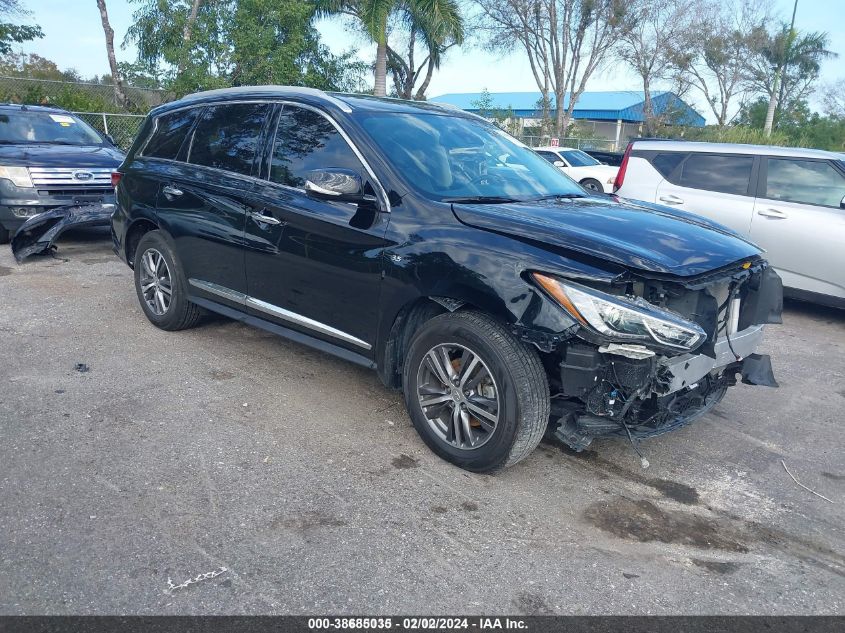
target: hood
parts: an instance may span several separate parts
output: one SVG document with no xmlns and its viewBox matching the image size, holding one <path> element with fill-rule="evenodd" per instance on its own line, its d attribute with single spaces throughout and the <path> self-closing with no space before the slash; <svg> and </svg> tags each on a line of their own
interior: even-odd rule
<svg viewBox="0 0 845 633">
<path fill-rule="evenodd" d="M 760 249 L 725 227 L 694 215 L 652 205 L 646 206 L 609 196 L 597 196 L 556 201 L 477 205 L 453 204 L 453 212 L 462 223 L 481 229 L 546 243 L 639 270 L 685 277 L 698 275 L 761 254 Z"/>
<path fill-rule="evenodd" d="M 44 144 L 28 144 L 0 145 L 0 165 L 36 167 L 92 167 L 115 168 L 122 162 L 124 155 L 117 149 L 107 146 L 91 146 Z"/>
</svg>

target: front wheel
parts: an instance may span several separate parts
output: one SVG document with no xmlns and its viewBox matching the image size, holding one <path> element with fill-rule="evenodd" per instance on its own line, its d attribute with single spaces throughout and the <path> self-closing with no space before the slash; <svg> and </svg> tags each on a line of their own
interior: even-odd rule
<svg viewBox="0 0 845 633">
<path fill-rule="evenodd" d="M 472 311 L 442 314 L 425 323 L 412 340 L 403 373 L 403 383 L 406 405 L 415 428 L 427 445 L 440 457 L 462 468 L 476 472 L 494 472 L 517 463 L 531 453 L 540 441 L 548 423 L 550 405 L 548 380 L 537 352 L 515 338 L 506 328 L 485 314 Z"/>
<path fill-rule="evenodd" d="M 603 193 L 604 190 L 601 184 L 598 180 L 592 178 L 588 178 L 580 181 L 581 186 L 590 191 L 593 191 Z"/>
</svg>

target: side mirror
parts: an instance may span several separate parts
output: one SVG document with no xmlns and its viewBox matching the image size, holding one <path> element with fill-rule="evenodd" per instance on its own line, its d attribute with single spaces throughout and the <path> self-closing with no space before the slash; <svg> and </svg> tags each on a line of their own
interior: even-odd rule
<svg viewBox="0 0 845 633">
<path fill-rule="evenodd" d="M 566 164 L 561 160 L 557 160 L 552 164 L 556 167 L 563 168 L 561 167 L 566 167 Z"/>
<path fill-rule="evenodd" d="M 306 194 L 315 199 L 351 203 L 375 202 L 375 197 L 364 193 L 363 181 L 359 175 L 349 170 L 339 169 L 325 169 L 313 170 L 309 172 L 305 185 Z"/>
</svg>

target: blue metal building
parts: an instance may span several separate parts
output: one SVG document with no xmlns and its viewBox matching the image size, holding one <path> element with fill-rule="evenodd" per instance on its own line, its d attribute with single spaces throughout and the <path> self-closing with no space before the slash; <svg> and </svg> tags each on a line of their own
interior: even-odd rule
<svg viewBox="0 0 845 633">
<path fill-rule="evenodd" d="M 609 91 L 605 92 L 585 92 L 579 98 L 573 111 L 573 118 L 577 121 L 590 124 L 596 134 L 619 146 L 637 133 L 644 119 L 644 93 L 640 91 Z M 540 117 L 538 106 L 542 94 L 538 92 L 512 92 L 490 93 L 493 108 L 513 111 L 514 115 L 529 125 L 529 121 Z M 657 115 L 672 110 L 672 123 L 698 127 L 705 125 L 705 118 L 673 92 L 652 92 L 653 109 Z M 478 113 L 478 103 L 483 93 L 453 93 L 431 98 L 432 102 L 447 103 L 467 111 Z M 555 101 L 552 94 L 551 117 L 556 117 Z M 568 107 L 568 94 L 564 102 L 564 108 Z"/>
</svg>

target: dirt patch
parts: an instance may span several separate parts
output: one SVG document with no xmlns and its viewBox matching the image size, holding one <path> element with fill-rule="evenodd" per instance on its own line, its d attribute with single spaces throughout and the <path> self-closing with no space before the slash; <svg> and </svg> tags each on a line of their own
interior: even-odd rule
<svg viewBox="0 0 845 633">
<path fill-rule="evenodd" d="M 537 594 L 529 592 L 522 592 L 514 598 L 513 603 L 519 613 L 527 615 L 549 615 L 554 613 L 553 609 L 546 603 L 543 597 Z"/>
<path fill-rule="evenodd" d="M 479 510 L 479 505 L 472 501 L 466 501 L 461 504 L 461 509 L 468 512 L 475 512 Z"/>
<path fill-rule="evenodd" d="M 733 573 L 739 569 L 741 565 L 734 562 L 714 561 L 692 558 L 691 562 L 695 565 L 708 571 L 719 574 L 729 574 Z"/>
<path fill-rule="evenodd" d="M 586 520 L 596 527 L 620 538 L 642 542 L 658 542 L 743 553 L 748 551 L 748 547 L 732 534 L 727 534 L 716 521 L 690 513 L 665 511 L 647 500 L 633 501 L 620 496 L 607 503 L 597 503 L 587 508 L 584 515 Z"/>
<path fill-rule="evenodd" d="M 821 472 L 821 476 L 833 481 L 845 481 L 845 475 L 837 474 L 825 471 Z"/>
<path fill-rule="evenodd" d="M 301 515 L 283 515 L 275 518 L 271 523 L 271 527 L 275 529 L 290 529 L 301 533 L 305 533 L 315 529 L 327 527 L 342 527 L 347 525 L 346 521 L 328 514 L 317 511 L 309 511 Z"/>
<path fill-rule="evenodd" d="M 419 467 L 419 461 L 413 458 L 406 454 L 401 454 L 400 456 L 393 459 L 391 464 L 397 469 L 409 469 Z"/>
<path fill-rule="evenodd" d="M 116 256 L 105 256 L 103 257 L 89 258 L 81 259 L 81 262 L 87 265 L 93 265 L 105 263 L 111 263 L 116 261 Z"/>
<path fill-rule="evenodd" d="M 449 511 L 446 507 L 440 506 L 433 506 L 430 508 L 432 513 L 437 514 L 445 514 Z"/>
<path fill-rule="evenodd" d="M 694 505 L 698 503 L 699 499 L 699 494 L 695 488 L 687 485 L 669 480 L 658 479 L 649 480 L 645 483 L 654 488 L 666 497 L 678 502 L 689 505 Z"/>
<path fill-rule="evenodd" d="M 12 273 L 12 269 L 8 267 L 0 266 L 0 276 L 7 276 L 11 274 Z"/>
<path fill-rule="evenodd" d="M 216 369 L 209 372 L 209 376 L 214 380 L 220 381 L 233 379 L 236 376 L 232 373 L 224 370 L 218 370 Z"/>
</svg>

